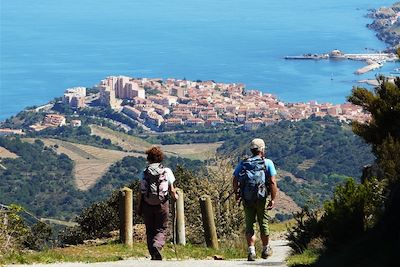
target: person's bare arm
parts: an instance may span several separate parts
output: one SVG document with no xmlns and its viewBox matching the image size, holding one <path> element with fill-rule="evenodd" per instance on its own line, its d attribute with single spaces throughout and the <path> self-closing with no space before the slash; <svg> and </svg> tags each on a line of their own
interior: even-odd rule
<svg viewBox="0 0 400 267">
<path fill-rule="evenodd" d="M 268 204 L 267 209 L 272 209 L 275 205 L 275 201 L 278 189 L 275 175 L 270 178 L 270 191 L 271 199 Z"/>
<path fill-rule="evenodd" d="M 170 193 L 172 197 L 175 201 L 179 198 L 179 196 L 176 189 L 175 188 L 173 184 L 170 184 L 169 189 Z"/>
</svg>

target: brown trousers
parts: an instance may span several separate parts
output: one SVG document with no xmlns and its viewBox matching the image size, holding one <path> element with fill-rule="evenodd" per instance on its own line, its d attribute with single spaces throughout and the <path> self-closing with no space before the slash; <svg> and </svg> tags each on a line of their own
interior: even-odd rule
<svg viewBox="0 0 400 267">
<path fill-rule="evenodd" d="M 151 255 L 155 248 L 161 250 L 165 243 L 166 236 L 166 232 L 168 225 L 169 205 L 169 201 L 159 205 L 152 206 L 143 201 L 142 212 L 146 228 L 147 244 L 148 249 Z"/>
</svg>

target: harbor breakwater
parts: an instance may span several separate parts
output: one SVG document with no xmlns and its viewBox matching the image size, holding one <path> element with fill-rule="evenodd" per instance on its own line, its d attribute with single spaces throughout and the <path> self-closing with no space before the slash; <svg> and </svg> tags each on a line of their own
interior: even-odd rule
<svg viewBox="0 0 400 267">
<path fill-rule="evenodd" d="M 341 60 L 345 59 L 350 60 L 365 61 L 368 65 L 359 69 L 354 72 L 356 74 L 363 74 L 381 67 L 386 62 L 390 62 L 397 61 L 398 59 L 397 55 L 393 53 L 373 53 L 351 54 L 346 54 L 339 50 L 334 50 L 329 53 L 325 54 L 305 54 L 297 56 L 286 56 L 285 59 L 300 60 L 320 60 L 324 59 Z"/>
</svg>

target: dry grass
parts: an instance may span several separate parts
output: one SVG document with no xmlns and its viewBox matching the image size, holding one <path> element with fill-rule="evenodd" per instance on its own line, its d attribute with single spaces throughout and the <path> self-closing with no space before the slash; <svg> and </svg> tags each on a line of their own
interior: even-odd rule
<svg viewBox="0 0 400 267">
<path fill-rule="evenodd" d="M 130 151 L 144 151 L 152 145 L 140 138 L 125 134 L 121 132 L 115 131 L 106 127 L 102 127 L 97 125 L 90 125 L 91 130 L 93 135 L 95 135 L 99 136 L 103 138 L 106 138 L 111 140 L 113 144 L 120 146 L 125 150 Z"/>
<path fill-rule="evenodd" d="M 14 154 L 16 153 L 11 152 L 5 148 L 4 147 L 0 147 L 0 159 L 3 158 L 11 158 L 13 159 L 18 158 L 18 155 Z"/>
<path fill-rule="evenodd" d="M 45 223 L 59 225 L 70 227 L 73 227 L 78 225 L 78 223 L 69 221 L 65 221 L 49 218 L 40 218 L 40 221 Z"/>
<path fill-rule="evenodd" d="M 161 147 L 167 155 L 178 156 L 187 158 L 191 159 L 195 159 L 204 160 L 214 156 L 218 147 L 222 145 L 222 142 L 218 142 L 216 143 L 188 144 L 168 145 L 161 145 Z M 147 149 L 153 145 L 149 143 L 140 138 L 129 135 L 119 132 L 113 130 L 105 127 L 101 127 L 96 125 L 91 125 L 92 134 L 97 135 L 103 138 L 107 138 L 111 140 L 113 144 L 121 146 L 124 149 L 128 151 L 143 152 Z"/>
<path fill-rule="evenodd" d="M 185 144 L 167 145 L 163 145 L 161 146 L 164 151 L 168 154 L 174 155 L 176 156 L 185 157 L 190 159 L 194 159 L 205 160 L 209 158 L 214 157 L 216 153 L 216 151 L 222 144 L 222 142 L 217 142 L 215 143 L 211 143 L 189 144 Z"/>
<path fill-rule="evenodd" d="M 87 145 L 78 144 L 55 139 L 40 138 L 46 144 L 44 145 L 54 148 L 59 153 L 64 153 L 75 162 L 74 173 L 76 187 L 81 190 L 87 190 L 95 184 L 109 168 L 114 163 L 127 156 L 142 156 L 142 154 L 130 152 L 125 152 L 113 150 L 99 148 Z M 33 139 L 24 139 L 32 143 Z M 54 147 L 57 144 L 58 148 Z"/>
<path fill-rule="evenodd" d="M 278 173 L 277 177 L 277 181 L 281 180 L 282 179 L 287 176 L 291 178 L 291 180 L 299 184 L 301 184 L 305 182 L 305 180 L 294 176 L 291 172 L 286 171 L 282 169 L 278 169 L 277 171 Z"/>
<path fill-rule="evenodd" d="M 276 207 L 272 210 L 270 215 L 274 216 L 276 213 L 287 214 L 292 214 L 293 212 L 297 212 L 301 210 L 301 209 L 294 201 L 290 196 L 286 195 L 283 191 L 279 191 L 277 196 L 276 203 Z M 279 182 L 278 185 L 279 187 Z"/>
</svg>

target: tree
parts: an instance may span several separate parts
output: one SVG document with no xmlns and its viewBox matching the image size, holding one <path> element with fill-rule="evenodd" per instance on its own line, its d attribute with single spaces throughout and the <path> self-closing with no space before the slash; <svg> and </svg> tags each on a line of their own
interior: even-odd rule
<svg viewBox="0 0 400 267">
<path fill-rule="evenodd" d="M 379 84 L 373 92 L 363 88 L 354 88 L 348 99 L 351 103 L 362 107 L 371 114 L 371 120 L 365 123 L 353 122 L 353 131 L 373 146 L 373 151 L 377 159 L 377 164 L 383 173 L 380 178 L 385 185 L 385 208 L 384 215 L 381 222 L 385 227 L 384 228 L 392 232 L 395 231 L 400 234 L 398 227 L 396 227 L 398 210 L 400 209 L 400 77 L 396 77 L 393 83 L 383 76 L 378 77 Z"/>
<path fill-rule="evenodd" d="M 400 139 L 400 77 L 396 78 L 394 83 L 389 82 L 387 78 L 380 76 L 378 79 L 379 85 L 376 87 L 374 93 L 365 88 L 356 88 L 352 90 L 352 94 L 348 98 L 349 102 L 362 107 L 371 114 L 371 120 L 365 123 L 353 122 L 353 131 L 360 136 L 373 145 L 374 151 L 376 154 L 379 146 L 390 136 L 398 140 Z"/>
</svg>

